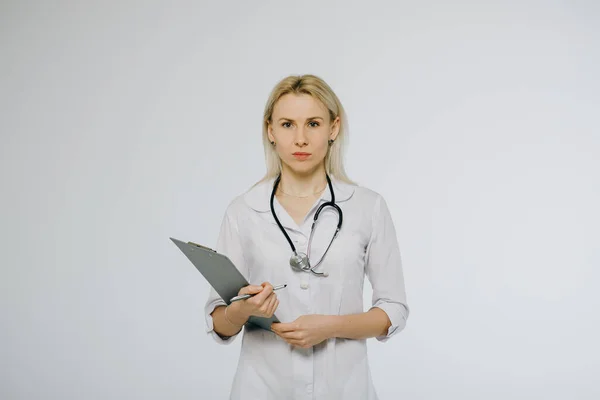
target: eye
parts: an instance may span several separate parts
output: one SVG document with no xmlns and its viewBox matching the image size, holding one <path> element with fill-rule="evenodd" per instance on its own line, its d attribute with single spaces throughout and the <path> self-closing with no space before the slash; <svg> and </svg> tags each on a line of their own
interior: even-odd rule
<svg viewBox="0 0 600 400">
<path fill-rule="evenodd" d="M 291 127 L 291 123 L 289 122 L 283 122 L 281 125 L 282 127 L 287 128 Z"/>
<path fill-rule="evenodd" d="M 309 121 L 309 126 L 313 127 L 317 127 L 321 125 L 316 121 L 311 121 L 310 123 Z"/>
</svg>

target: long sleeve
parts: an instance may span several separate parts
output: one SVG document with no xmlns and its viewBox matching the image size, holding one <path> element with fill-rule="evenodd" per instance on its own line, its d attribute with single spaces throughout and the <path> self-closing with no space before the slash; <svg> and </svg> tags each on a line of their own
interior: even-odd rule
<svg viewBox="0 0 600 400">
<path fill-rule="evenodd" d="M 395 228 L 387 205 L 383 197 L 378 196 L 374 209 L 372 235 L 367 247 L 366 260 L 366 274 L 373 288 L 372 307 L 377 307 L 384 310 L 392 323 L 386 335 L 375 338 L 382 342 L 387 341 L 390 337 L 404 329 L 409 313 L 409 308 L 407 304 L 404 278 L 400 251 Z"/>
<path fill-rule="evenodd" d="M 239 232 L 236 220 L 231 214 L 231 207 L 229 207 L 226 212 L 223 218 L 215 250 L 220 253 L 226 255 L 240 271 L 245 278 L 248 279 L 247 267 L 244 259 Z M 222 337 L 214 331 L 214 322 L 211 314 L 217 306 L 226 305 L 225 301 L 221 298 L 215 290 L 211 287 L 209 296 L 207 300 L 204 308 L 206 324 L 206 330 L 219 344 L 230 344 L 238 334 L 230 337 Z"/>
</svg>

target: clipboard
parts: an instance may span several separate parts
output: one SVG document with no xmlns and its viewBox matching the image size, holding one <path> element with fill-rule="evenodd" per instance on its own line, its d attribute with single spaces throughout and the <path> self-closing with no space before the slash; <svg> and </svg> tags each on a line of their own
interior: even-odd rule
<svg viewBox="0 0 600 400">
<path fill-rule="evenodd" d="M 225 302 L 227 305 L 231 304 L 230 299 L 238 295 L 239 290 L 243 287 L 249 285 L 249 283 L 229 258 L 208 247 L 191 242 L 186 242 L 170 237 L 170 238 L 186 256 Z M 266 330 L 271 331 L 271 323 L 280 321 L 274 314 L 271 318 L 251 316 L 246 325 L 250 324 Z"/>
</svg>

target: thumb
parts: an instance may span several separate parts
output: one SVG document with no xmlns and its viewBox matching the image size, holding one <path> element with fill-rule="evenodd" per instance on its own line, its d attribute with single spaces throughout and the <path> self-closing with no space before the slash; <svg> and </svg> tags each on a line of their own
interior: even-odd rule
<svg viewBox="0 0 600 400">
<path fill-rule="evenodd" d="M 240 296 L 241 295 L 246 294 L 255 294 L 260 293 L 263 289 L 263 287 L 261 286 L 253 285 L 249 285 L 244 287 L 239 291 Z"/>
</svg>

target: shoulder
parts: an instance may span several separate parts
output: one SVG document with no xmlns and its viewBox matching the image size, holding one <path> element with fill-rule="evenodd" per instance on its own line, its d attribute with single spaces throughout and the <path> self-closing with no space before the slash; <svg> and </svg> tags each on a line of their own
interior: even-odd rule
<svg viewBox="0 0 600 400">
<path fill-rule="evenodd" d="M 265 212 L 270 210 L 270 195 L 273 184 L 273 180 L 264 180 L 266 181 L 261 181 L 240 192 L 230 200 L 226 207 L 225 213 L 230 217 L 238 217 L 250 211 Z"/>
<path fill-rule="evenodd" d="M 378 201 L 378 200 L 383 198 L 383 196 L 378 192 L 368 187 L 360 185 L 355 185 L 354 187 L 355 195 L 361 199 L 364 199 L 372 201 Z"/>
<path fill-rule="evenodd" d="M 352 196 L 355 201 L 359 203 L 361 207 L 371 209 L 376 209 L 380 207 L 385 204 L 385 200 L 382 194 L 375 190 L 365 186 L 357 184 L 351 186 L 354 192 Z"/>
<path fill-rule="evenodd" d="M 243 212 L 246 207 L 246 204 L 244 200 L 244 194 L 238 194 L 230 200 L 226 207 L 225 211 L 227 215 L 232 216 L 236 215 L 242 212 Z"/>
<path fill-rule="evenodd" d="M 371 188 L 359 185 L 355 185 L 354 188 L 353 200 L 355 205 L 363 216 L 370 220 L 373 226 L 379 226 L 393 224 L 393 217 L 391 211 L 385 198 L 381 193 Z"/>
</svg>

